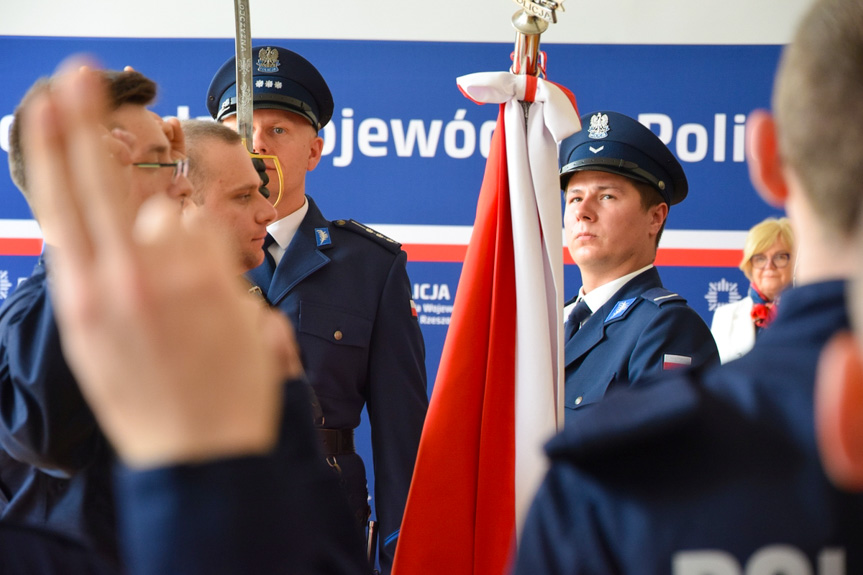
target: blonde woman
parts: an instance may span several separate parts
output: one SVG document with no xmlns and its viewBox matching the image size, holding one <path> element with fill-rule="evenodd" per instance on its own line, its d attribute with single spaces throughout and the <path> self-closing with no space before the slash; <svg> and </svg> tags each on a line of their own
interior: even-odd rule
<svg viewBox="0 0 863 575">
<path fill-rule="evenodd" d="M 722 364 L 740 357 L 751 349 L 759 333 L 769 325 L 775 315 L 779 295 L 793 280 L 794 236 L 788 218 L 768 218 L 751 228 L 746 239 L 742 261 L 739 267 L 750 281 L 748 296 L 740 301 L 724 305 L 716 309 L 710 329 L 717 344 Z"/>
</svg>

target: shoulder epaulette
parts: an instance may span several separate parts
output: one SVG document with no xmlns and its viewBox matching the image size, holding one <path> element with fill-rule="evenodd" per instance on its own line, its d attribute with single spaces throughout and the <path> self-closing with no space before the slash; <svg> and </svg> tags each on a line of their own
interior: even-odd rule
<svg viewBox="0 0 863 575">
<path fill-rule="evenodd" d="M 687 300 L 678 294 L 661 287 L 657 287 L 646 291 L 642 294 L 642 298 L 651 302 L 658 306 L 661 306 L 670 302 L 677 302 L 686 303 Z"/>
<path fill-rule="evenodd" d="M 346 220 L 336 220 L 332 222 L 338 228 L 354 232 L 375 242 L 384 247 L 393 253 L 397 253 L 401 251 L 401 244 L 394 240 L 369 227 L 362 224 L 352 219 Z"/>
</svg>

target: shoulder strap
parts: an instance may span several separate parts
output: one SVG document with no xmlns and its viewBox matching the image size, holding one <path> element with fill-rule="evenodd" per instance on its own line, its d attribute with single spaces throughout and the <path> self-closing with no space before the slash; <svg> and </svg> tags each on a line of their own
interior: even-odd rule
<svg viewBox="0 0 863 575">
<path fill-rule="evenodd" d="M 333 223 L 336 227 L 356 233 L 371 240 L 384 247 L 389 251 L 393 253 L 399 253 L 401 250 L 401 244 L 377 231 L 358 222 L 352 219 L 344 220 L 334 220 Z"/>
</svg>

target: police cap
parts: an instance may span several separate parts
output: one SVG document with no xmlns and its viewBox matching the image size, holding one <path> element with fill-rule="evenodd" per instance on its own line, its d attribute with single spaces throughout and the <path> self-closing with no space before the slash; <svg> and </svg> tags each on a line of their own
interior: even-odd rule
<svg viewBox="0 0 863 575">
<path fill-rule="evenodd" d="M 334 106 L 332 95 L 323 77 L 310 62 L 298 54 L 285 48 L 273 46 L 252 47 L 253 67 L 253 109 L 281 109 L 298 114 L 308 119 L 316 130 L 322 129 L 331 119 Z M 236 82 L 235 59 L 232 57 L 220 67 L 210 83 L 207 95 L 207 107 L 212 117 L 218 121 L 236 113 Z"/>
<path fill-rule="evenodd" d="M 685 198 L 688 192 L 688 184 L 682 166 L 663 142 L 649 129 L 633 118 L 611 111 L 598 111 L 581 117 L 582 129 L 560 143 L 560 186 L 564 190 L 571 175 L 578 171 L 600 171 L 613 173 L 652 185 L 669 205 L 677 204 Z"/>
</svg>

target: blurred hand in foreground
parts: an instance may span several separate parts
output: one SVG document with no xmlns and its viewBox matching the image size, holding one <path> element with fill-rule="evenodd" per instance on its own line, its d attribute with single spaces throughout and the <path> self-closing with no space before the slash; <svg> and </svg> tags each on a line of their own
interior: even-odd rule
<svg viewBox="0 0 863 575">
<path fill-rule="evenodd" d="M 123 459 L 134 468 L 266 452 L 275 446 L 281 407 L 281 385 L 285 378 L 303 374 L 290 325 L 283 317 L 250 298 L 238 282 L 228 248 L 216 233 L 205 227 L 183 228 L 175 201 L 159 194 L 144 203 L 132 228 L 122 216 L 128 169 L 117 149 L 123 149 L 116 135 L 104 136 L 105 94 L 95 71 L 70 64 L 60 71 L 52 90 L 38 98 L 25 120 L 29 182 L 60 217 L 55 224 L 56 248 L 49 253 L 50 286 L 67 359 L 104 430 Z"/>
</svg>

